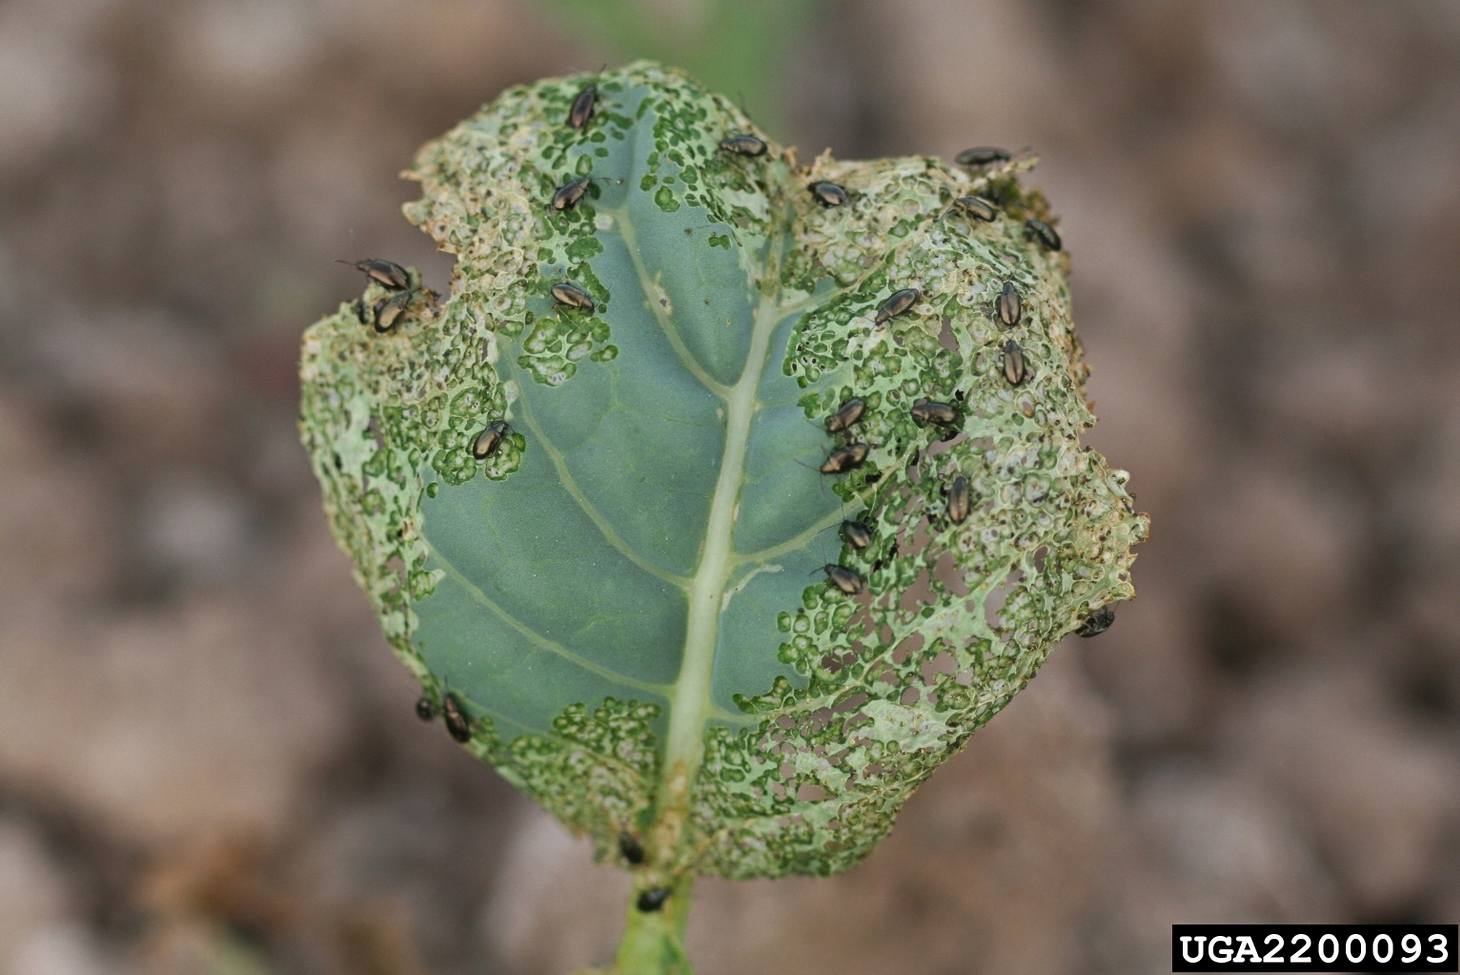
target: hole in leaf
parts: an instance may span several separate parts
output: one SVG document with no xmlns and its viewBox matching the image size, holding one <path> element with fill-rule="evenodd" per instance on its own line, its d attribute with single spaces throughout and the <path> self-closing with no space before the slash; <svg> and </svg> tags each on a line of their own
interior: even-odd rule
<svg viewBox="0 0 1460 975">
<path fill-rule="evenodd" d="M 966 434 L 961 431 L 956 435 L 946 440 L 936 441 L 927 448 L 925 456 L 930 459 L 934 458 L 941 454 L 945 453 L 968 439 Z M 948 473 L 946 480 L 951 481 L 952 474 Z"/>
<path fill-rule="evenodd" d="M 1016 568 L 1009 573 L 1000 583 L 993 588 L 985 598 L 984 607 L 985 618 L 990 628 L 996 631 L 1003 629 L 1003 624 L 1000 615 L 1007 601 L 1014 590 L 1023 579 L 1023 572 Z"/>
<path fill-rule="evenodd" d="M 957 340 L 951 328 L 951 317 L 944 314 L 941 318 L 941 329 L 939 337 L 939 343 L 942 348 L 951 352 L 958 352 Z"/>
<path fill-rule="evenodd" d="M 957 674 L 957 663 L 951 652 L 943 651 L 931 660 L 924 663 L 921 668 L 921 675 L 924 683 L 930 686 L 935 684 L 937 674 Z"/>
<path fill-rule="evenodd" d="M 406 580 L 407 572 L 406 566 L 401 556 L 397 555 L 390 558 L 385 565 L 386 572 L 396 578 L 389 592 L 396 593 L 400 591 Z"/>
<path fill-rule="evenodd" d="M 964 581 L 963 574 L 959 569 L 953 552 L 947 551 L 940 556 L 933 570 L 933 577 L 956 596 L 960 598 L 968 596 L 970 591 Z"/>
<path fill-rule="evenodd" d="M 910 613 L 916 613 L 924 605 L 932 605 L 935 601 L 932 591 L 931 582 L 931 573 L 925 568 L 919 572 L 912 586 L 904 591 L 898 603 L 898 608 Z"/>
<path fill-rule="evenodd" d="M 893 653 L 892 658 L 897 664 L 903 664 L 922 649 L 926 642 L 924 635 L 920 632 L 913 632 L 901 641 Z"/>
</svg>

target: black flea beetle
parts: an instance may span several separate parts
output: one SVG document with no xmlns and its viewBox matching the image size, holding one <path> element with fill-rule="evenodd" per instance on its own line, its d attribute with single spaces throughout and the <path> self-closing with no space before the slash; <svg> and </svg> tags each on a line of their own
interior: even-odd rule
<svg viewBox="0 0 1460 975">
<path fill-rule="evenodd" d="M 746 133 L 732 135 L 719 143 L 719 148 L 725 151 L 749 157 L 756 157 L 764 154 L 768 150 L 765 142 L 756 136 Z"/>
<path fill-rule="evenodd" d="M 1011 158 L 1011 154 L 1007 150 L 997 147 L 978 147 L 965 150 L 957 155 L 954 160 L 957 165 L 967 167 L 979 167 L 1001 162 L 1008 162 Z"/>
<path fill-rule="evenodd" d="M 337 260 L 336 262 L 349 265 L 364 273 L 370 278 L 385 287 L 394 290 L 400 290 L 408 288 L 410 284 L 409 276 L 403 267 L 390 261 L 378 259 L 365 259 L 358 261 Z"/>
<path fill-rule="evenodd" d="M 620 833 L 619 840 L 619 848 L 624 859 L 633 865 L 643 864 L 645 857 L 645 851 L 640 840 L 629 831 L 625 830 Z"/>
<path fill-rule="evenodd" d="M 504 438 L 510 436 L 512 432 L 511 425 L 503 421 L 499 420 L 491 423 L 481 432 L 473 443 L 472 452 L 474 457 L 479 460 L 483 460 L 495 452 Z"/>
<path fill-rule="evenodd" d="M 913 404 L 910 410 L 911 416 L 925 423 L 929 422 L 941 425 L 953 424 L 957 418 L 957 411 L 951 404 L 920 399 Z"/>
<path fill-rule="evenodd" d="M 865 411 L 866 402 L 858 397 L 842 404 L 836 413 L 826 419 L 825 423 L 826 429 L 829 433 L 836 433 L 847 429 L 858 422 Z"/>
<path fill-rule="evenodd" d="M 996 302 L 997 313 L 1001 323 L 1006 327 L 1015 327 L 1019 322 L 1022 315 L 1022 297 L 1012 281 L 1005 281 Z"/>
<path fill-rule="evenodd" d="M 827 181 L 820 181 L 810 184 L 808 189 L 817 199 L 827 206 L 839 206 L 847 203 L 849 198 L 845 189 L 840 185 Z"/>
<path fill-rule="evenodd" d="M 590 183 L 597 180 L 622 182 L 621 178 L 617 180 L 607 177 L 597 177 L 583 176 L 575 179 L 555 190 L 551 202 L 554 209 L 561 210 L 573 209 L 585 194 Z"/>
<path fill-rule="evenodd" d="M 959 198 L 953 201 L 954 206 L 978 220 L 986 222 L 991 222 L 996 219 L 997 212 L 992 201 L 982 196 L 972 195 Z"/>
<path fill-rule="evenodd" d="M 385 333 L 391 331 L 398 323 L 401 316 L 415 295 L 415 291 L 405 291 L 377 302 L 373 310 L 374 328 L 377 333 Z"/>
<path fill-rule="evenodd" d="M 947 503 L 947 513 L 950 520 L 953 524 L 961 524 L 968 518 L 971 508 L 971 492 L 968 478 L 962 474 L 958 474 L 954 479 L 949 491 Z"/>
<path fill-rule="evenodd" d="M 560 304 L 575 308 L 585 309 L 590 311 L 594 310 L 595 306 L 593 299 L 585 290 L 569 282 L 563 282 L 550 286 L 550 292 L 555 300 Z"/>
<path fill-rule="evenodd" d="M 898 290 L 888 297 L 878 309 L 874 317 L 874 324 L 881 324 L 906 312 L 921 296 L 920 290 L 915 288 Z"/>
<path fill-rule="evenodd" d="M 582 129 L 592 118 L 595 110 L 598 92 L 596 83 L 591 83 L 580 91 L 575 97 L 571 105 L 568 120 L 570 127 L 574 129 Z"/>
<path fill-rule="evenodd" d="M 821 473 L 828 474 L 843 473 L 860 466 L 865 460 L 870 450 L 869 444 L 859 442 L 848 445 L 832 452 L 824 462 L 820 469 Z"/>
<path fill-rule="evenodd" d="M 641 893 L 637 901 L 638 910 L 645 913 L 655 912 L 661 909 L 672 893 L 672 888 L 661 887 L 647 890 Z"/>
<path fill-rule="evenodd" d="M 1113 624 L 1115 617 L 1114 607 L 1106 605 L 1092 612 L 1075 632 L 1080 637 L 1094 637 L 1106 631 Z"/>
<path fill-rule="evenodd" d="M 591 177 L 584 176 L 573 180 L 556 189 L 551 200 L 554 209 L 563 210 L 572 208 L 584 195 L 591 181 Z"/>
<path fill-rule="evenodd" d="M 839 565 L 827 564 L 823 568 L 829 582 L 844 594 L 851 595 L 861 594 L 864 590 L 863 578 L 854 571 Z"/>
<path fill-rule="evenodd" d="M 871 529 L 865 524 L 859 521 L 847 520 L 842 523 L 841 528 L 842 537 L 854 548 L 860 550 L 865 549 L 874 541 Z"/>
<path fill-rule="evenodd" d="M 1027 219 L 1025 223 L 1026 230 L 1046 249 L 1050 251 L 1060 251 L 1062 247 L 1062 241 L 1060 236 L 1054 228 L 1044 221 L 1036 219 Z"/>
<path fill-rule="evenodd" d="M 471 720 L 460 707 L 453 693 L 448 693 L 443 696 L 442 710 L 445 724 L 452 738 L 461 743 L 467 743 L 471 737 Z"/>
<path fill-rule="evenodd" d="M 1012 339 L 1008 339 L 1004 345 L 1002 367 L 1005 378 L 1012 386 L 1020 386 L 1026 378 L 1026 364 L 1022 348 Z"/>
</svg>

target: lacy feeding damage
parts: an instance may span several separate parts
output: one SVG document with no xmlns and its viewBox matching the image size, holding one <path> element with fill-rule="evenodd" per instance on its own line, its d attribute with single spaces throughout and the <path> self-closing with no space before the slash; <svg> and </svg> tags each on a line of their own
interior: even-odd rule
<svg viewBox="0 0 1460 975">
<path fill-rule="evenodd" d="M 1070 319 L 1067 262 L 1042 196 L 1018 181 L 1035 160 L 981 148 L 953 167 L 922 156 L 847 163 L 824 154 L 804 168 L 730 103 L 677 72 L 642 62 L 619 71 L 515 87 L 421 153 L 411 173 L 425 193 L 404 212 L 458 259 L 450 296 L 442 303 L 411 268 L 365 261 L 366 293 L 308 329 L 304 340 L 302 428 L 336 537 L 352 558 L 394 649 L 422 684 L 421 718 L 443 717 L 453 735 L 572 827 L 595 837 L 599 856 L 635 869 L 638 909 L 651 912 L 696 872 L 741 877 L 836 873 L 869 853 L 912 790 L 1029 681 L 1056 640 L 1109 627 L 1115 601 L 1132 598 L 1130 547 L 1147 533 L 1118 472 L 1078 440 L 1093 420 L 1082 388 L 1087 369 Z"/>
</svg>

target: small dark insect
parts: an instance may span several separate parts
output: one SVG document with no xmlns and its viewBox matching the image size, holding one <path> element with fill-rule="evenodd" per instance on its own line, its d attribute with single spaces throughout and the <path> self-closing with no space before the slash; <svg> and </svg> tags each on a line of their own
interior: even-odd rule
<svg viewBox="0 0 1460 975">
<path fill-rule="evenodd" d="M 452 738 L 459 742 L 464 743 L 469 741 L 471 737 L 471 720 L 461 709 L 453 693 L 448 693 L 443 696 L 442 709 L 445 724 Z"/>
<path fill-rule="evenodd" d="M 860 550 L 865 549 L 874 541 L 871 529 L 865 524 L 859 521 L 849 520 L 843 522 L 841 526 L 842 537 L 854 548 Z"/>
<path fill-rule="evenodd" d="M 929 422 L 944 425 L 953 424 L 957 419 L 957 411 L 951 404 L 920 399 L 913 404 L 910 411 L 912 417 L 925 423 Z"/>
<path fill-rule="evenodd" d="M 969 516 L 971 505 L 971 495 L 969 482 L 966 476 L 960 474 L 955 477 L 949 490 L 947 505 L 947 513 L 950 520 L 953 524 L 962 524 Z"/>
<path fill-rule="evenodd" d="M 1114 607 L 1108 605 L 1093 611 L 1075 631 L 1078 636 L 1086 638 L 1096 636 L 1104 632 L 1113 624 L 1115 617 Z"/>
<path fill-rule="evenodd" d="M 595 306 L 593 299 L 585 290 L 569 282 L 565 282 L 551 285 L 550 292 L 557 302 L 570 307 L 590 310 L 594 310 Z"/>
<path fill-rule="evenodd" d="M 400 317 L 415 295 L 415 291 L 405 291 L 388 298 L 383 298 L 375 304 L 373 310 L 374 328 L 377 333 L 385 333 L 391 331 L 399 321 Z"/>
<path fill-rule="evenodd" d="M 575 97 L 571 105 L 568 120 L 570 127 L 574 129 L 582 129 L 593 117 L 598 93 L 596 83 L 592 83 L 581 90 Z"/>
<path fill-rule="evenodd" d="M 1012 281 L 1005 281 L 1000 294 L 996 300 L 996 310 L 1001 323 L 1006 327 L 1015 327 L 1019 322 L 1022 315 L 1022 297 L 1015 287 Z"/>
<path fill-rule="evenodd" d="M 1055 229 L 1046 222 L 1036 219 L 1029 219 L 1025 221 L 1026 230 L 1041 243 L 1043 247 L 1051 251 L 1060 251 L 1062 247 L 1062 239 Z"/>
<path fill-rule="evenodd" d="M 619 835 L 619 849 L 625 860 L 634 865 L 643 863 L 645 856 L 645 851 L 639 839 L 625 829 Z"/>
<path fill-rule="evenodd" d="M 420 720 L 428 722 L 433 721 L 436 716 L 436 709 L 434 704 L 428 696 L 421 696 L 415 704 L 415 711 L 416 715 Z"/>
<path fill-rule="evenodd" d="M 500 446 L 501 441 L 512 433 L 512 429 L 506 421 L 497 420 L 488 425 L 476 439 L 472 447 L 473 456 L 479 460 L 487 458 Z"/>
<path fill-rule="evenodd" d="M 355 315 L 361 324 L 368 324 L 368 320 L 366 316 L 366 308 L 363 297 L 355 299 L 352 305 L 352 309 Z"/>
<path fill-rule="evenodd" d="M 581 176 L 556 189 L 552 198 L 552 206 L 559 211 L 573 208 L 585 194 L 593 178 L 588 176 Z"/>
<path fill-rule="evenodd" d="M 847 429 L 858 422 L 865 411 L 865 401 L 859 398 L 854 398 L 842 404 L 836 413 L 826 419 L 825 424 L 828 433 L 836 433 Z"/>
<path fill-rule="evenodd" d="M 719 149 L 729 152 L 750 157 L 760 156 L 767 151 L 767 146 L 764 141 L 753 135 L 746 133 L 732 135 L 719 143 Z"/>
<path fill-rule="evenodd" d="M 953 201 L 954 206 L 978 220 L 990 222 L 996 219 L 997 213 L 992 201 L 984 197 L 973 195 L 959 198 Z"/>
<path fill-rule="evenodd" d="M 859 442 L 847 445 L 832 452 L 821 466 L 820 471 L 825 474 L 833 474 L 842 473 L 857 468 L 865 461 L 870 449 L 868 444 Z"/>
<path fill-rule="evenodd" d="M 337 260 L 336 263 L 343 263 L 354 267 L 385 287 L 395 290 L 401 290 L 409 287 L 410 282 L 408 274 L 402 266 L 389 261 L 378 259 L 367 259 L 358 261 Z"/>
<path fill-rule="evenodd" d="M 642 892 L 637 900 L 637 910 L 646 913 L 654 912 L 661 909 L 672 893 L 672 888 L 654 888 Z"/>
<path fill-rule="evenodd" d="M 900 290 L 889 296 L 878 309 L 874 317 L 874 324 L 881 324 L 904 313 L 922 296 L 919 289 L 913 288 Z"/>
<path fill-rule="evenodd" d="M 827 181 L 818 181 L 809 185 L 808 190 L 824 204 L 828 206 L 839 206 L 847 203 L 849 198 L 845 189 L 840 185 Z"/>
<path fill-rule="evenodd" d="M 849 595 L 858 595 L 864 591 L 864 583 L 861 577 L 854 571 L 836 564 L 827 564 L 823 568 L 827 575 L 828 581 L 840 591 Z"/>
<path fill-rule="evenodd" d="M 978 147 L 965 150 L 957 155 L 954 160 L 957 165 L 968 167 L 975 167 L 984 166 L 999 162 L 1006 162 L 1011 159 L 1011 155 L 1007 150 L 996 147 Z"/>
<path fill-rule="evenodd" d="M 1026 379 L 1026 366 L 1022 348 L 1012 339 L 1008 339 L 1004 345 L 1002 365 L 1004 376 L 1011 385 L 1018 386 Z"/>
</svg>

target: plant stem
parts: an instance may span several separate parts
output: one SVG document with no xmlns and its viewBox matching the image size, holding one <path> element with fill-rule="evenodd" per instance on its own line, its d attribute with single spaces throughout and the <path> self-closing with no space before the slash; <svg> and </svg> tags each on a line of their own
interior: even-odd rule
<svg viewBox="0 0 1460 975">
<path fill-rule="evenodd" d="M 693 881 L 693 877 L 684 877 L 658 911 L 639 910 L 638 900 L 643 891 L 636 886 L 629 899 L 626 926 L 618 950 L 613 971 L 614 975 L 694 975 L 684 945 L 684 935 L 688 919 Z"/>
</svg>

